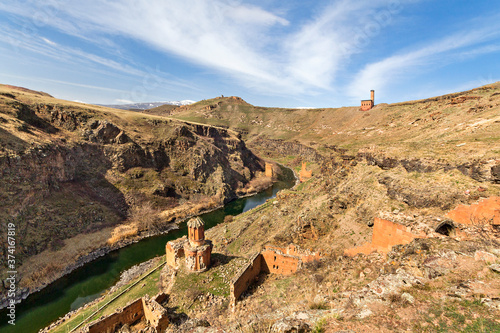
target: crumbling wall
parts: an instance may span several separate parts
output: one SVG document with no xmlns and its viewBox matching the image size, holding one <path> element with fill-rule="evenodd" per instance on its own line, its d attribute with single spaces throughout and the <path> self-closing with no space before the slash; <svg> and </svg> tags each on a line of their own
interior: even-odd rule
<svg viewBox="0 0 500 333">
<path fill-rule="evenodd" d="M 312 170 L 306 170 L 306 162 L 303 162 L 302 165 L 302 167 L 299 173 L 299 179 L 302 183 L 303 182 L 311 178 L 312 176 Z"/>
<path fill-rule="evenodd" d="M 362 100 L 360 110 L 363 111 L 367 111 L 373 108 L 374 104 L 372 100 Z"/>
<path fill-rule="evenodd" d="M 125 324 L 133 324 L 141 319 L 144 315 L 143 301 L 141 298 L 134 301 L 125 307 L 118 311 L 93 324 L 88 327 L 88 333 L 110 333 L 115 332 L 116 328 L 117 328 Z"/>
<path fill-rule="evenodd" d="M 262 264 L 262 270 L 269 273 L 285 275 L 290 275 L 296 272 L 299 268 L 301 264 L 301 260 L 298 257 L 286 254 L 282 252 L 271 249 L 267 249 L 262 252 L 263 261 Z"/>
<path fill-rule="evenodd" d="M 147 322 L 149 326 L 156 330 L 156 332 L 164 332 L 169 324 L 168 314 L 166 309 L 158 301 L 163 301 L 169 297 L 165 294 L 160 294 L 150 300 L 146 297 L 140 298 L 134 301 L 123 308 L 108 316 L 88 326 L 84 331 L 90 333 L 112 333 L 125 324 L 132 325 L 144 318 Z"/>
<path fill-rule="evenodd" d="M 485 224 L 500 225 L 500 197 L 491 197 L 486 199 L 482 199 L 478 202 L 469 206 L 465 205 L 460 205 L 455 209 L 449 212 L 446 216 L 454 221 L 454 222 L 462 224 Z"/>
<path fill-rule="evenodd" d="M 266 162 L 265 165 L 265 176 L 268 177 L 272 178 L 274 176 L 273 169 L 273 165 L 270 163 Z"/>
<path fill-rule="evenodd" d="M 180 263 L 180 259 L 184 257 L 184 244 L 186 241 L 185 237 L 184 237 L 179 240 L 167 242 L 166 247 L 166 261 L 167 265 L 174 268 L 178 267 Z"/>
<path fill-rule="evenodd" d="M 232 279 L 230 287 L 230 292 L 231 304 L 234 305 L 236 301 L 241 295 L 245 291 L 261 272 L 262 258 L 261 254 L 257 252 L 250 260 L 247 266 L 246 266 Z"/>
<path fill-rule="evenodd" d="M 419 236 L 412 233 L 405 226 L 394 223 L 390 221 L 378 218 L 375 218 L 372 238 L 372 242 L 361 246 L 345 250 L 344 255 L 353 256 L 360 253 L 369 254 L 375 251 L 386 254 L 391 250 L 394 245 L 406 244 L 410 243 L 413 239 L 417 238 L 426 237 L 423 235 Z"/>
<path fill-rule="evenodd" d="M 284 248 L 270 245 L 266 245 L 264 249 L 261 253 L 263 257 L 262 270 L 269 273 L 285 275 L 290 275 L 294 273 L 300 268 L 302 263 L 316 261 L 321 259 L 320 253 L 301 249 L 294 244 L 290 244 L 288 247 Z"/>
<path fill-rule="evenodd" d="M 156 332 L 163 332 L 168 327 L 169 323 L 168 315 L 167 310 L 160 305 L 155 299 L 149 300 L 143 296 L 142 301 L 144 312 L 144 317 L 149 325 L 150 326 L 156 329 Z"/>
<path fill-rule="evenodd" d="M 236 301 L 240 296 L 251 284 L 261 272 L 284 275 L 290 275 L 296 272 L 301 266 L 303 262 L 309 262 L 321 259 L 320 253 L 303 250 L 291 243 L 289 246 L 285 248 L 269 245 L 265 246 L 264 250 L 260 253 L 253 256 L 250 260 L 249 264 L 242 269 L 231 281 L 230 290 L 231 303 L 234 305 Z"/>
</svg>

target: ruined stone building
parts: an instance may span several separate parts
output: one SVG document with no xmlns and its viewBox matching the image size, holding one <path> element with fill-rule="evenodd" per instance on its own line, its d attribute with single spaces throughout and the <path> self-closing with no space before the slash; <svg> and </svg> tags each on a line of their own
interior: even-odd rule
<svg viewBox="0 0 500 333">
<path fill-rule="evenodd" d="M 306 181 L 312 177 L 312 170 L 307 170 L 306 166 L 307 164 L 307 162 L 302 162 L 302 167 L 299 173 L 299 178 L 300 182 L 302 182 Z"/>
<path fill-rule="evenodd" d="M 124 307 L 109 315 L 100 319 L 93 323 L 84 327 L 82 332 L 87 333 L 110 333 L 115 332 L 120 329 L 123 325 L 133 325 L 143 320 L 145 321 L 147 325 L 153 329 L 153 332 L 164 332 L 169 324 L 169 320 L 166 309 L 161 304 L 168 296 L 164 294 L 159 294 L 151 299 L 147 296 L 135 300 L 131 302 Z"/>
<path fill-rule="evenodd" d="M 371 99 L 369 100 L 362 100 L 361 102 L 361 106 L 360 111 L 367 111 L 373 108 L 375 104 L 374 103 L 374 90 L 371 90 Z"/>
<path fill-rule="evenodd" d="M 230 286 L 230 292 L 231 304 L 234 306 L 237 300 L 241 295 L 255 280 L 260 273 L 266 273 L 284 275 L 291 275 L 301 268 L 304 263 L 308 263 L 321 260 L 321 256 L 319 252 L 312 252 L 305 249 L 301 249 L 297 246 L 293 244 L 289 244 L 286 248 L 270 245 L 266 245 L 262 251 L 251 257 L 248 264 L 242 268 L 240 272 L 232 279 Z"/>
<path fill-rule="evenodd" d="M 274 176 L 273 165 L 271 163 L 265 162 L 265 176 L 268 177 L 272 178 Z"/>
<path fill-rule="evenodd" d="M 169 241 L 166 245 L 166 260 L 168 265 L 174 268 L 178 268 L 180 266 L 182 258 L 184 258 L 186 267 L 189 271 L 198 272 L 202 272 L 208 269 L 210 265 L 211 253 L 213 247 L 211 241 L 205 240 L 204 229 L 204 223 L 198 216 L 189 220 L 187 224 L 188 228 L 188 239 L 184 237 L 174 241 Z"/>
</svg>

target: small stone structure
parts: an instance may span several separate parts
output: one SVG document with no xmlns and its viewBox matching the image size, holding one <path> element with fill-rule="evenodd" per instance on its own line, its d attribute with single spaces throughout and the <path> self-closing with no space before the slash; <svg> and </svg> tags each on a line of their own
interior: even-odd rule
<svg viewBox="0 0 500 333">
<path fill-rule="evenodd" d="M 138 299 L 130 303 L 121 309 L 117 310 L 116 312 L 101 319 L 87 326 L 83 330 L 84 333 L 110 333 L 114 332 L 122 326 L 126 324 L 132 326 L 144 318 L 149 326 L 153 328 L 155 332 L 164 332 L 169 324 L 169 320 L 167 315 L 167 311 L 164 307 L 160 305 L 161 299 L 165 299 L 164 295 L 160 294 L 150 300 L 147 296 Z"/>
<path fill-rule="evenodd" d="M 374 90 L 371 90 L 371 99 L 369 100 L 361 100 L 361 104 L 360 111 L 367 111 L 373 108 L 375 104 L 374 103 Z"/>
<path fill-rule="evenodd" d="M 450 212 L 445 216 L 455 221 L 454 222 L 462 224 L 483 224 L 500 225 L 500 197 L 491 197 L 486 199 L 482 199 L 476 203 L 469 206 L 465 205 L 460 205 Z"/>
<path fill-rule="evenodd" d="M 367 255 L 375 251 L 386 255 L 395 245 L 407 244 L 416 238 L 425 238 L 425 235 L 416 235 L 410 232 L 407 227 L 390 221 L 378 218 L 375 218 L 371 243 L 367 243 L 361 246 L 345 250 L 344 255 L 353 256 L 357 254 L 362 253 Z"/>
<path fill-rule="evenodd" d="M 302 162 L 302 167 L 299 173 L 299 178 L 300 182 L 303 182 L 311 178 L 312 176 L 312 170 L 307 171 L 309 170 L 306 169 L 307 162 Z"/>
<path fill-rule="evenodd" d="M 202 272 L 208 269 L 210 265 L 211 253 L 213 247 L 211 241 L 205 240 L 204 231 L 204 223 L 198 216 L 189 220 L 187 224 L 188 228 L 188 240 L 184 237 L 174 241 L 169 241 L 166 245 L 166 260 L 168 265 L 174 268 L 178 268 L 181 263 L 181 258 L 185 257 L 185 263 L 188 270 L 194 272 Z"/>
<path fill-rule="evenodd" d="M 265 176 L 268 177 L 272 178 L 274 175 L 273 169 L 273 165 L 271 163 L 265 162 Z"/>
<path fill-rule="evenodd" d="M 320 253 L 301 249 L 293 244 L 285 248 L 269 245 L 264 246 L 264 250 L 250 258 L 250 262 L 231 280 L 230 291 L 231 304 L 234 306 L 237 300 L 241 295 L 253 282 L 261 272 L 284 275 L 291 275 L 301 268 L 301 264 L 321 260 Z"/>
</svg>

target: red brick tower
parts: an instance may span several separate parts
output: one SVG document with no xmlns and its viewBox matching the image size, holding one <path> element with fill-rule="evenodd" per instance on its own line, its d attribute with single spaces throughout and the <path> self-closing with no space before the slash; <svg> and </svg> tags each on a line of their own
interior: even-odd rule
<svg viewBox="0 0 500 333">
<path fill-rule="evenodd" d="M 206 270 L 209 268 L 211 259 L 212 243 L 204 238 L 204 223 L 198 216 L 188 221 L 187 225 L 188 227 L 188 241 L 184 245 L 185 262 L 187 269 L 196 272 L 201 272 Z"/>
<path fill-rule="evenodd" d="M 362 100 L 361 103 L 360 111 L 367 111 L 373 108 L 375 104 L 374 103 L 374 90 L 371 90 L 371 99 L 369 100 Z"/>
<path fill-rule="evenodd" d="M 201 246 L 205 243 L 204 228 L 204 224 L 200 217 L 196 217 L 191 219 L 190 219 L 187 224 L 188 228 L 188 234 L 189 242 L 192 247 Z"/>
</svg>

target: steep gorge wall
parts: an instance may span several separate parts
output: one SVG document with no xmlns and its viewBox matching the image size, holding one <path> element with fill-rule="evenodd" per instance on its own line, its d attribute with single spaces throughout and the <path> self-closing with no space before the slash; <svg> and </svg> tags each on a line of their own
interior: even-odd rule
<svg viewBox="0 0 500 333">
<path fill-rule="evenodd" d="M 84 232 L 92 232 L 120 223 L 128 214 L 131 206 L 141 202 L 150 202 L 159 209 L 175 206 L 179 200 L 196 200 L 200 197 L 215 198 L 219 204 L 236 197 L 236 192 L 263 171 L 263 162 L 251 152 L 237 134 L 224 129 L 167 120 L 142 118 L 137 124 L 131 124 L 94 110 L 70 109 L 60 106 L 41 104 L 29 105 L 16 102 L 10 115 L 17 115 L 18 121 L 24 122 L 26 132 L 43 131 L 43 143 L 24 143 L 13 150 L 0 150 L 0 218 L 16 224 L 16 232 L 19 242 L 17 252 L 18 265 L 22 264 L 24 259 L 48 249 L 57 250 L 63 246 L 66 239 Z M 4 237 L 7 231 L 3 223 L 0 227 L 0 236 Z M 5 254 L 6 246 L 2 241 L 1 251 Z M 6 256 L 1 255 L 0 263 L 4 264 Z M 162 135 L 149 135 L 156 132 Z"/>
<path fill-rule="evenodd" d="M 288 156 L 292 155 L 301 157 L 307 161 L 315 162 L 319 162 L 323 160 L 323 156 L 317 152 L 317 150 L 311 147 L 302 144 L 296 141 L 286 141 L 278 139 L 274 139 L 262 137 L 260 137 L 249 143 L 250 147 L 256 150 L 260 151 L 269 156 L 276 155 L 282 157 Z"/>
</svg>

